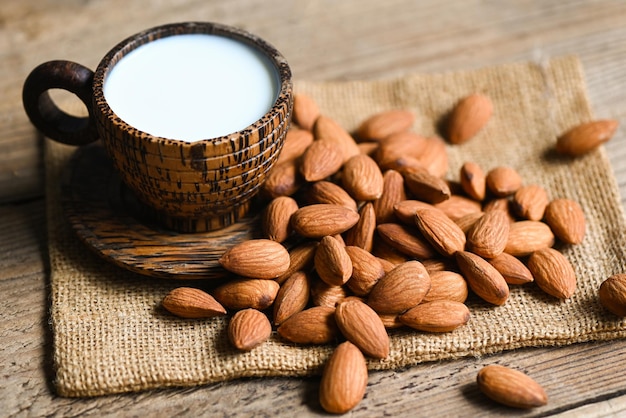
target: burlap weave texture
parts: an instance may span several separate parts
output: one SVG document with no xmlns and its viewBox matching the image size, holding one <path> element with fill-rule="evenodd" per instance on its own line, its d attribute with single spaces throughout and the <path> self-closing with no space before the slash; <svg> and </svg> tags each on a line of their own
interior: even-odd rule
<svg viewBox="0 0 626 418">
<path fill-rule="evenodd" d="M 560 158 L 553 153 L 554 137 L 567 128 L 593 118 L 586 94 L 582 68 L 576 57 L 563 57 L 544 64 L 518 63 L 462 72 L 438 74 L 414 74 L 388 80 L 337 82 L 296 82 L 296 90 L 313 96 L 323 112 L 352 130 L 367 116 L 384 109 L 410 108 L 419 116 L 413 129 L 425 135 L 435 134 L 438 122 L 459 98 L 479 90 L 493 99 L 496 114 L 478 138 L 461 146 L 449 146 L 450 168 L 448 178 L 457 179 L 459 166 L 468 159 L 477 162 L 486 170 L 502 164 L 517 169 L 527 184 L 534 183 L 544 186 L 552 198 L 569 197 L 581 203 L 587 219 L 587 235 L 582 245 L 562 249 L 575 267 L 579 285 L 574 297 L 562 302 L 543 294 L 535 285 L 513 286 L 509 300 L 500 308 L 473 301 L 471 323 L 451 333 L 436 335 L 405 330 L 391 331 L 391 353 L 388 359 L 368 362 L 371 369 L 397 368 L 427 361 L 486 354 L 523 347 L 563 345 L 578 342 L 626 337 L 626 322 L 606 313 L 597 301 L 597 287 L 608 275 L 626 271 L 626 227 L 617 187 L 603 149 L 576 160 Z M 181 282 L 149 279 L 103 262 L 77 239 L 65 219 L 60 203 L 59 179 L 74 149 L 49 141 L 46 146 L 49 246 L 51 269 L 51 321 L 54 337 L 55 385 L 62 396 L 91 396 L 172 386 L 191 386 L 248 376 L 297 376 L 317 373 L 333 347 L 296 347 L 273 336 L 270 341 L 246 354 L 231 350 L 224 333 L 227 319 L 183 320 L 168 315 L 159 305 L 165 294 Z"/>
</svg>

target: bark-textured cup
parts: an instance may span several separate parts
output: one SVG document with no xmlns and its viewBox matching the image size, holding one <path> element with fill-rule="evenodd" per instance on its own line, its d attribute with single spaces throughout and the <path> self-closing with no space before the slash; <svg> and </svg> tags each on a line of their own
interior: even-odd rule
<svg viewBox="0 0 626 418">
<path fill-rule="evenodd" d="M 289 124 L 293 102 L 291 71 L 285 59 L 275 48 L 256 36 L 236 28 L 208 22 L 185 22 L 152 28 L 132 36 L 121 42 L 105 55 L 94 72 L 79 64 L 68 61 L 49 61 L 35 68 L 25 81 L 23 92 L 24 107 L 33 124 L 45 135 L 60 142 L 73 145 L 82 145 L 100 139 L 122 180 L 133 193 L 164 226 L 183 232 L 202 232 L 227 226 L 246 214 L 250 199 L 255 195 L 279 155 Z M 211 35 L 230 39 L 252 48 L 269 63 L 276 76 L 276 96 L 268 110 L 256 121 L 231 133 L 211 138 L 189 141 L 146 132 L 128 123 L 114 111 L 105 94 L 105 84 L 114 67 L 129 54 L 144 45 L 161 39 L 188 34 Z M 77 95 L 88 109 L 89 116 L 84 118 L 73 117 L 60 110 L 50 98 L 48 90 L 56 88 L 65 89 Z"/>
</svg>

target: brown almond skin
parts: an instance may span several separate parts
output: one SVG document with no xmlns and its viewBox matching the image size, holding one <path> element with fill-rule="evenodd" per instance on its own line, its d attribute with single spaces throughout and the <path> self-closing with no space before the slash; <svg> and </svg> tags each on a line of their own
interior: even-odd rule
<svg viewBox="0 0 626 418">
<path fill-rule="evenodd" d="M 215 289 L 213 292 L 215 299 L 228 309 L 238 310 L 249 308 L 254 308 L 259 310 L 263 310 L 271 306 L 275 299 L 280 286 L 276 281 L 272 280 L 250 279 L 237 279 L 223 284 Z"/>
<path fill-rule="evenodd" d="M 548 399 L 544 390 L 540 385 L 527 375 L 519 371 L 495 364 L 486 366 L 480 370 L 477 376 L 477 384 L 479 389 L 488 397 L 497 402 L 510 407 L 526 409 L 530 408 L 539 407 L 547 404 Z"/>
<path fill-rule="evenodd" d="M 600 286 L 598 294 L 600 303 L 608 310 L 614 314 L 621 317 L 626 317 L 626 274 L 615 274 L 606 279 Z"/>
<path fill-rule="evenodd" d="M 509 296 L 509 288 L 503 276 L 490 264 L 478 255 L 465 251 L 460 251 L 456 253 L 456 259 L 459 267 L 468 284 L 472 291 L 484 300 L 494 305 L 500 306 L 504 304 Z"/>
<path fill-rule="evenodd" d="M 545 221 L 550 227 L 556 236 L 565 243 L 574 245 L 579 244 L 583 241 L 586 230 L 586 223 L 584 214 L 582 209 L 578 203 L 570 199 L 553 199 L 546 207 L 545 216 Z"/>
<path fill-rule="evenodd" d="M 454 221 L 461 229 L 466 235 L 473 226 L 486 212 L 475 212 L 463 216 L 463 217 L 459 218 Z M 508 216 L 507 219 L 508 222 Z"/>
<path fill-rule="evenodd" d="M 401 174 L 395 170 L 387 170 L 383 175 L 383 191 L 380 197 L 373 202 L 377 225 L 378 224 L 390 222 L 395 222 L 397 219 L 394 212 L 394 206 L 399 202 L 406 200 L 406 195 L 404 187 L 404 180 Z"/>
<path fill-rule="evenodd" d="M 402 173 L 406 187 L 414 197 L 421 201 L 433 204 L 439 203 L 447 200 L 451 197 L 451 192 L 449 187 L 445 180 L 428 172 L 425 168 L 416 169 L 412 168 L 410 169 L 401 169 L 400 172 Z"/>
<path fill-rule="evenodd" d="M 317 181 L 310 186 L 307 195 L 308 199 L 314 204 L 334 204 L 343 206 L 356 212 L 358 211 L 357 204 L 353 198 L 340 186 L 329 181 Z"/>
<path fill-rule="evenodd" d="M 534 279 L 531 273 L 521 260 L 507 253 L 501 253 L 501 254 L 489 260 L 489 263 L 500 272 L 508 284 L 519 285 L 532 282 Z"/>
<path fill-rule="evenodd" d="M 419 259 L 426 259 L 435 257 L 437 253 L 429 242 L 425 240 L 420 231 L 415 227 L 394 223 L 379 224 L 376 229 L 381 240 L 398 251 L 411 257 Z"/>
<path fill-rule="evenodd" d="M 352 263 L 350 258 L 345 249 L 345 246 L 336 239 L 330 236 L 327 236 L 322 238 L 314 256 L 314 266 L 320 278 L 329 285 L 340 286 L 347 282 L 350 278 L 352 274 Z"/>
<path fill-rule="evenodd" d="M 572 296 L 575 292 L 577 285 L 576 275 L 570 262 L 562 253 L 552 248 L 545 248 L 531 254 L 528 260 L 527 265 L 533 276 L 538 286 L 546 293 L 560 299 L 566 299 Z"/>
<path fill-rule="evenodd" d="M 487 173 L 486 180 L 486 184 L 489 191 L 498 197 L 505 197 L 514 194 L 522 185 L 522 179 L 518 172 L 510 167 L 500 166 L 495 168 L 494 168 Z"/>
<path fill-rule="evenodd" d="M 308 303 L 310 295 L 310 283 L 311 279 L 304 271 L 298 271 L 286 280 L 281 286 L 278 292 L 273 305 L 273 321 L 274 325 L 279 325 L 292 315 L 305 309 Z"/>
<path fill-rule="evenodd" d="M 329 204 L 315 204 L 300 208 L 291 216 L 291 224 L 295 232 L 304 237 L 311 238 L 321 238 L 328 235 L 334 235 L 342 233 L 354 226 L 359 220 L 359 214 L 349 209 L 339 205 Z"/>
<path fill-rule="evenodd" d="M 466 237 L 464 233 L 445 213 L 438 209 L 418 209 L 416 212 L 416 224 L 423 235 L 440 254 L 450 257 L 454 255 L 455 253 L 464 249 L 466 242 Z"/>
<path fill-rule="evenodd" d="M 291 216 L 298 208 L 298 203 L 292 198 L 288 196 L 281 196 L 272 200 L 267 206 L 263 214 L 262 222 L 262 226 L 265 237 L 271 240 L 281 243 L 285 241 L 290 235 L 292 231 L 290 220 Z"/>
<path fill-rule="evenodd" d="M 440 137 L 428 137 L 424 142 L 422 150 L 417 159 L 428 172 L 437 177 L 444 177 L 448 171 L 449 165 L 449 161 L 445 143 Z"/>
<path fill-rule="evenodd" d="M 457 220 L 466 215 L 478 212 L 483 212 L 480 203 L 466 197 L 459 195 L 451 195 L 450 198 L 434 205 L 438 209 L 444 212 L 448 217 L 454 221 Z"/>
<path fill-rule="evenodd" d="M 470 318 L 470 312 L 467 306 L 460 302 L 445 300 L 436 300 L 428 302 L 421 303 L 399 316 L 399 321 L 408 326 L 415 329 L 426 332 L 449 332 L 467 323 Z"/>
<path fill-rule="evenodd" d="M 318 241 L 305 241 L 289 249 L 290 264 L 288 269 L 275 280 L 280 284 L 281 284 L 297 271 L 308 271 L 313 268 L 315 251 L 318 245 Z"/>
<path fill-rule="evenodd" d="M 258 310 L 254 309 L 245 309 L 236 312 L 230 320 L 227 331 L 229 340 L 233 346 L 239 350 L 245 351 L 249 351 L 263 343 L 270 337 L 272 330 L 270 322 L 266 315 Z"/>
<path fill-rule="evenodd" d="M 320 115 L 320 111 L 318 106 L 314 99 L 307 95 L 301 93 L 294 95 L 293 110 L 293 121 L 304 130 L 311 131 L 313 128 L 317 119 Z"/>
<path fill-rule="evenodd" d="M 295 158 L 275 165 L 268 174 L 265 182 L 263 185 L 263 191 L 272 198 L 275 198 L 281 196 L 290 196 L 297 192 L 304 182 L 303 178 L 301 176 Z"/>
<path fill-rule="evenodd" d="M 357 137 L 362 140 L 371 141 L 378 141 L 388 137 L 393 134 L 406 131 L 410 128 L 415 120 L 415 114 L 409 110 L 399 109 L 394 109 L 386 111 L 380 112 L 365 119 L 357 129 Z"/>
<path fill-rule="evenodd" d="M 447 135 L 449 141 L 453 144 L 461 144 L 466 142 L 477 134 L 487 123 L 491 117 L 493 112 L 493 104 L 491 100 L 488 96 L 479 93 L 475 93 L 461 99 L 455 106 L 449 117 Z"/>
<path fill-rule="evenodd" d="M 343 156 L 343 161 L 345 162 L 353 156 L 360 154 L 360 150 L 357 144 L 348 131 L 344 128 L 335 120 L 325 115 L 320 115 L 316 120 L 313 130 L 314 137 L 317 139 L 323 138 L 333 141 L 341 152 Z"/>
<path fill-rule="evenodd" d="M 547 206 L 550 200 L 546 191 L 542 186 L 534 185 L 521 186 L 515 193 L 511 205 L 514 212 L 523 219 L 538 221 L 542 219 Z"/>
<path fill-rule="evenodd" d="M 555 241 L 553 232 L 547 224 L 537 221 L 530 221 L 525 221 L 513 222 L 510 226 L 508 239 L 504 251 L 514 256 L 526 256 L 536 251 L 553 246 Z"/>
<path fill-rule="evenodd" d="M 344 286 L 339 286 L 329 285 L 317 277 L 317 280 L 312 280 L 311 287 L 311 301 L 314 306 L 319 306 L 330 307 L 334 309 L 336 305 L 348 297 L 348 289 Z"/>
<path fill-rule="evenodd" d="M 501 211 L 491 211 L 485 213 L 481 218 L 477 220 L 469 230 L 467 234 L 467 249 L 480 256 L 486 258 L 492 258 L 497 256 L 503 252 L 507 244 L 510 227 L 510 224 L 507 215 Z"/>
<path fill-rule="evenodd" d="M 209 294 L 199 289 L 187 287 L 180 287 L 172 290 L 166 295 L 162 302 L 162 306 L 171 313 L 179 317 L 186 318 L 208 318 L 227 314 L 225 308 Z"/>
<path fill-rule="evenodd" d="M 313 182 L 321 180 L 331 176 L 339 171 L 343 163 L 343 157 L 341 152 L 333 141 L 322 138 L 312 142 L 303 154 L 299 160 L 299 170 L 303 178 L 308 182 Z"/>
<path fill-rule="evenodd" d="M 353 246 L 346 246 L 345 250 L 351 259 L 353 268 L 351 277 L 347 283 L 348 288 L 357 296 L 367 296 L 376 283 L 385 275 L 385 271 L 380 260 L 369 252 L 359 247 Z"/>
<path fill-rule="evenodd" d="M 275 279 L 285 272 L 289 268 L 290 260 L 289 253 L 285 247 L 279 243 L 275 241 L 267 239 L 252 239 L 237 244 L 226 251 L 218 260 L 221 266 L 233 273 L 246 277 L 262 279 Z"/>
<path fill-rule="evenodd" d="M 335 414 L 343 414 L 349 411 L 359 404 L 363 398 L 366 391 L 368 378 L 368 373 L 366 360 L 360 350 L 355 345 L 348 341 L 337 346 L 325 365 L 320 383 L 319 396 L 320 403 L 323 409 L 327 412 Z"/>
<path fill-rule="evenodd" d="M 284 143 L 276 164 L 279 164 L 288 161 L 292 161 L 300 157 L 308 147 L 314 140 L 313 134 L 308 130 L 291 127 L 287 132 Z"/>
<path fill-rule="evenodd" d="M 383 170 L 390 169 L 396 169 L 405 164 L 401 160 L 407 158 L 412 161 L 423 167 L 424 165 L 417 160 L 427 145 L 426 138 L 413 132 L 400 132 L 389 136 L 382 140 L 374 155 L 374 158 Z"/>
<path fill-rule="evenodd" d="M 291 316 L 282 323 L 277 329 L 278 334 L 283 338 L 291 342 L 299 344 L 326 344 L 334 342 L 339 335 L 339 331 L 335 319 L 335 307 L 317 306 L 296 313 Z"/>
<path fill-rule="evenodd" d="M 409 261 L 397 266 L 378 281 L 369 294 L 367 304 L 379 313 L 386 314 L 399 314 L 419 304 L 430 290 L 431 286 L 430 276 L 424 266 L 419 261 Z"/>
<path fill-rule="evenodd" d="M 421 302 L 428 302 L 436 300 L 449 300 L 464 303 L 468 296 L 468 286 L 464 277 L 460 274 L 456 272 L 445 270 L 439 271 L 428 271 L 431 279 L 431 288 Z"/>
<path fill-rule="evenodd" d="M 335 319 L 340 330 L 347 340 L 351 342 L 355 345 L 366 355 L 373 358 L 380 359 L 388 357 L 390 348 L 389 345 L 389 337 L 382 321 L 376 312 L 369 306 L 365 303 L 355 298 L 351 298 L 345 300 L 338 304 L 335 314 Z"/>
<path fill-rule="evenodd" d="M 418 208 L 426 208 L 431 209 L 435 207 L 428 203 L 417 200 L 413 200 L 409 199 L 409 200 L 400 201 L 394 205 L 394 212 L 397 218 L 404 224 L 414 226 L 415 224 L 415 216 Z"/>
<path fill-rule="evenodd" d="M 477 164 L 473 162 L 465 162 L 460 169 L 460 180 L 462 189 L 468 196 L 477 201 L 482 201 L 486 195 L 486 175 L 481 167 Z"/>
<path fill-rule="evenodd" d="M 354 156 L 347 160 L 343 166 L 341 181 L 344 188 L 356 201 L 369 201 L 377 199 L 381 197 L 384 186 L 383 174 L 374 159 L 364 154 L 360 154 Z"/>
<path fill-rule="evenodd" d="M 347 231 L 345 239 L 346 245 L 359 247 L 371 252 L 374 242 L 374 237 L 376 229 L 376 217 L 374 207 L 372 202 L 368 202 L 363 205 L 359 211 L 359 218 L 357 223 Z"/>
<path fill-rule="evenodd" d="M 556 149 L 558 153 L 575 157 L 585 155 L 610 140 L 619 126 L 619 122 L 615 120 L 599 120 L 581 124 L 572 128 L 557 138 Z"/>
</svg>

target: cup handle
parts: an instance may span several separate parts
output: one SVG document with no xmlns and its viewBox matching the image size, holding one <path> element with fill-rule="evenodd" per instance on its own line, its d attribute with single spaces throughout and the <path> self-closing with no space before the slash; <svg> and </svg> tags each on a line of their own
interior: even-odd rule
<svg viewBox="0 0 626 418">
<path fill-rule="evenodd" d="M 49 61 L 38 66 L 31 72 L 25 81 L 22 94 L 23 103 L 26 113 L 35 127 L 45 135 L 59 142 L 70 145 L 83 145 L 95 141 L 97 137 L 93 115 L 93 107 L 92 102 L 94 73 L 89 69 L 79 64 L 68 61 Z M 60 109 L 51 98 L 48 91 L 54 88 L 64 89 L 76 95 L 85 105 L 89 113 L 89 117 L 77 117 L 69 115 Z"/>
</svg>

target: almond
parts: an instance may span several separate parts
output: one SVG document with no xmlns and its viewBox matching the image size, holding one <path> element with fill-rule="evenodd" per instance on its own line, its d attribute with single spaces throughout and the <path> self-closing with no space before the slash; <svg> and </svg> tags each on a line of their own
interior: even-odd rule
<svg viewBox="0 0 626 418">
<path fill-rule="evenodd" d="M 401 109 L 395 109 L 393 110 L 383 111 L 373 115 L 364 120 L 358 128 L 356 133 L 359 139 L 369 141 L 377 141 L 388 137 L 393 134 L 406 131 L 411 127 L 415 120 L 415 116 L 413 112 Z"/>
<path fill-rule="evenodd" d="M 368 202 L 362 206 L 359 212 L 359 220 L 352 228 L 347 231 L 345 240 L 347 245 L 362 248 L 368 251 L 371 251 L 373 246 L 374 236 L 376 228 L 376 217 L 374 207 L 371 202 Z"/>
<path fill-rule="evenodd" d="M 401 174 L 395 170 L 387 170 L 383 175 L 383 191 L 380 197 L 373 202 L 375 215 L 377 224 L 389 222 L 394 222 L 396 219 L 394 212 L 394 206 L 399 202 L 406 200 L 406 196 L 404 186 L 404 180 Z"/>
<path fill-rule="evenodd" d="M 416 223 L 426 240 L 430 242 L 437 251 L 443 255 L 450 257 L 455 253 L 464 249 L 466 241 L 466 237 L 462 230 L 443 212 L 438 209 L 418 209 L 416 213 Z"/>
<path fill-rule="evenodd" d="M 343 206 L 356 212 L 357 210 L 357 204 L 351 196 L 341 187 L 334 183 L 327 181 L 317 181 L 311 185 L 306 196 L 315 204 L 334 204 Z"/>
<path fill-rule="evenodd" d="M 361 154 L 365 154 L 373 158 L 375 157 L 377 151 L 379 146 L 379 142 L 361 142 L 357 144 Z"/>
<path fill-rule="evenodd" d="M 281 152 L 276 163 L 277 164 L 288 161 L 292 161 L 300 157 L 308 147 L 312 143 L 314 139 L 313 135 L 310 131 L 293 127 L 291 127 L 287 132 Z"/>
<path fill-rule="evenodd" d="M 250 279 L 237 279 L 223 284 L 216 288 L 213 292 L 215 299 L 228 309 L 238 310 L 242 309 L 251 308 L 262 310 L 271 306 L 274 301 L 280 287 L 278 283 L 272 280 Z"/>
<path fill-rule="evenodd" d="M 266 341 L 270 337 L 272 330 L 271 325 L 266 315 L 258 310 L 254 309 L 244 309 L 235 313 L 229 322 L 228 329 L 228 336 L 229 340 L 234 347 L 243 351 L 249 351 Z"/>
<path fill-rule="evenodd" d="M 273 305 L 273 321 L 275 325 L 279 325 L 292 315 L 303 310 L 307 306 L 310 294 L 310 278 L 305 272 L 299 271 L 289 277 L 281 286 L 278 292 Z"/>
<path fill-rule="evenodd" d="M 296 233 L 304 237 L 313 238 L 321 238 L 325 236 L 339 234 L 349 229 L 357 223 L 359 219 L 359 214 L 345 207 L 333 204 L 315 204 L 300 208 L 291 216 L 291 223 Z"/>
<path fill-rule="evenodd" d="M 468 296 L 468 287 L 465 278 L 457 272 L 445 270 L 438 271 L 428 271 L 431 279 L 431 288 L 423 299 L 423 302 L 429 302 L 435 300 L 449 300 L 464 303 Z"/>
<path fill-rule="evenodd" d="M 555 199 L 548 204 L 545 213 L 545 221 L 557 237 L 564 242 L 568 244 L 581 244 L 585 235 L 586 226 L 585 217 L 582 209 L 578 203 L 569 199 Z"/>
<path fill-rule="evenodd" d="M 199 289 L 187 287 L 179 287 L 170 291 L 165 297 L 162 302 L 162 306 L 171 313 L 179 317 L 186 318 L 208 318 L 216 316 L 225 315 L 227 310 L 209 294 Z"/>
<path fill-rule="evenodd" d="M 376 240 L 375 244 L 372 250 L 372 254 L 379 258 L 383 259 L 389 263 L 393 264 L 395 268 L 395 266 L 404 262 L 409 261 L 409 257 L 393 248 L 385 242 L 381 240 Z"/>
<path fill-rule="evenodd" d="M 423 236 L 417 227 L 393 223 L 385 223 L 377 226 L 376 230 L 383 241 L 398 251 L 409 256 L 419 259 L 426 259 L 434 257 L 437 254 L 429 242 L 425 240 Z"/>
<path fill-rule="evenodd" d="M 280 284 L 281 284 L 297 271 L 310 271 L 313 267 L 313 263 L 316 247 L 317 249 L 318 242 L 314 241 L 305 241 L 295 246 L 289 250 L 290 264 L 288 269 L 275 280 Z"/>
<path fill-rule="evenodd" d="M 251 277 L 261 279 L 272 279 L 276 278 L 282 274 L 289 268 L 290 260 L 289 254 L 285 247 L 278 242 L 267 239 L 252 239 L 240 243 L 230 248 L 222 255 L 218 261 L 225 269 L 233 273 L 246 277 Z"/>
<path fill-rule="evenodd" d="M 521 260 L 507 253 L 504 252 L 489 260 L 489 262 L 504 278 L 508 284 L 518 285 L 532 282 L 534 279 L 531 273 Z"/>
<path fill-rule="evenodd" d="M 396 168 L 399 160 L 406 158 L 413 159 L 417 164 L 422 165 L 417 159 L 427 145 L 426 138 L 413 132 L 400 132 L 389 136 L 382 141 L 377 149 L 374 157 L 382 169 Z"/>
<path fill-rule="evenodd" d="M 493 364 L 486 366 L 480 370 L 477 376 L 477 383 L 480 390 L 488 397 L 497 402 L 511 407 L 527 409 L 542 406 L 547 404 L 547 396 L 543 388 L 535 381 L 527 375 L 522 372 L 507 367 Z"/>
<path fill-rule="evenodd" d="M 606 279 L 600 286 L 598 295 L 601 305 L 617 316 L 626 317 L 626 274 L 615 274 Z"/>
<path fill-rule="evenodd" d="M 343 167 L 342 176 L 342 184 L 346 191 L 358 201 L 368 201 L 378 199 L 382 195 L 384 184 L 383 175 L 375 161 L 370 157 L 364 154 L 360 154 L 354 156 L 347 160 Z"/>
<path fill-rule="evenodd" d="M 366 361 L 362 353 L 355 345 L 348 341 L 337 346 L 328 360 L 323 370 L 320 384 L 319 395 L 320 404 L 326 412 L 337 414 L 343 414 L 354 408 L 363 398 L 366 391 L 368 378 L 368 371 Z"/>
<path fill-rule="evenodd" d="M 426 332 L 449 332 L 467 323 L 470 318 L 470 312 L 466 305 L 460 302 L 445 300 L 433 300 L 435 301 L 426 302 L 416 306 L 399 316 L 400 322 L 412 328 Z"/>
<path fill-rule="evenodd" d="M 429 173 L 424 167 L 419 169 L 407 169 L 401 170 L 406 186 L 413 196 L 419 200 L 433 204 L 441 202 L 450 198 L 451 192 L 446 182 L 442 179 Z"/>
<path fill-rule="evenodd" d="M 479 256 L 470 252 L 462 251 L 456 252 L 456 260 L 463 275 L 466 279 L 469 286 L 474 293 L 487 302 L 499 306 L 503 305 L 509 297 L 509 287 L 502 275 L 490 264 L 485 260 Z"/>
<path fill-rule="evenodd" d="M 573 267 L 565 256 L 560 252 L 552 248 L 545 248 L 532 253 L 528 260 L 528 267 L 532 274 L 535 281 L 541 290 L 550 295 L 560 299 L 566 299 L 572 296 L 576 289 L 576 276 Z"/>
<path fill-rule="evenodd" d="M 488 190 L 498 197 L 505 197 L 514 194 L 522 185 L 522 179 L 518 172 L 510 167 L 500 166 L 495 168 L 494 168 L 487 173 L 486 179 L 486 183 Z"/>
<path fill-rule="evenodd" d="M 342 286 L 329 285 L 317 277 L 317 280 L 312 280 L 311 289 L 311 301 L 314 306 L 319 306 L 330 307 L 334 309 L 337 304 L 344 300 L 348 296 L 346 287 Z"/>
<path fill-rule="evenodd" d="M 291 342 L 299 344 L 327 344 L 333 342 L 340 333 L 335 320 L 335 307 L 317 306 L 295 313 L 283 322 L 277 329 L 278 334 L 283 338 Z"/>
<path fill-rule="evenodd" d="M 534 185 L 521 186 L 515 193 L 512 202 L 512 208 L 515 213 L 522 218 L 530 220 L 538 221 L 542 219 L 547 206 L 550 200 L 546 191 L 542 186 Z"/>
<path fill-rule="evenodd" d="M 352 298 L 343 301 L 337 306 L 335 316 L 338 327 L 347 340 L 351 342 L 355 345 L 366 355 L 370 357 L 380 359 L 388 357 L 389 353 L 389 338 L 381 319 L 373 309 L 363 302 L 357 299 Z"/>
<path fill-rule="evenodd" d="M 454 107 L 449 117 L 447 133 L 448 139 L 452 144 L 460 144 L 464 143 L 475 136 L 487 123 L 491 117 L 493 112 L 493 105 L 491 99 L 487 96 L 477 93 L 475 93 L 461 99 Z"/>
<path fill-rule="evenodd" d="M 444 177 L 447 172 L 449 164 L 448 156 L 445 144 L 441 138 L 435 137 L 428 137 L 424 142 L 424 147 L 418 157 L 418 161 L 426 168 L 428 172 L 437 177 Z"/>
<path fill-rule="evenodd" d="M 419 304 L 431 288 L 430 276 L 424 266 L 419 261 L 409 261 L 397 266 L 392 270 L 381 278 L 372 289 L 367 300 L 367 304 L 379 313 L 388 314 L 399 314 Z"/>
<path fill-rule="evenodd" d="M 407 225 L 414 226 L 417 209 L 422 208 L 432 209 L 434 206 L 428 203 L 423 202 L 418 200 L 406 200 L 398 202 L 394 206 L 394 212 L 396 217 L 402 222 Z"/>
<path fill-rule="evenodd" d="M 483 212 L 480 203 L 466 197 L 458 195 L 452 195 L 450 198 L 434 205 L 438 209 L 444 212 L 448 217 L 454 221 L 461 218 L 466 215 L 478 212 Z"/>
<path fill-rule="evenodd" d="M 269 239 L 281 243 L 287 239 L 291 233 L 290 219 L 292 214 L 298 209 L 298 204 L 294 199 L 288 196 L 279 196 L 271 201 L 267 206 L 263 213 L 262 224 L 264 235 Z"/>
<path fill-rule="evenodd" d="M 296 160 L 289 160 L 275 165 L 269 172 L 263 185 L 263 191 L 273 198 L 281 196 L 289 196 L 294 194 L 303 185 L 303 180 L 299 172 Z"/>
<path fill-rule="evenodd" d="M 307 95 L 301 93 L 294 95 L 293 106 L 293 119 L 295 123 L 303 129 L 310 131 L 312 130 L 317 119 L 320 115 L 320 111 L 318 106 L 314 99 Z"/>
<path fill-rule="evenodd" d="M 328 284 L 337 286 L 342 285 L 348 281 L 352 274 L 352 263 L 350 258 L 343 245 L 333 237 L 327 236 L 321 240 L 314 257 L 314 262 L 315 268 L 320 278 Z"/>
<path fill-rule="evenodd" d="M 587 122 L 574 127 L 567 131 L 558 138 L 556 144 L 556 149 L 559 153 L 570 156 L 580 156 L 588 153 L 611 139 L 620 124 L 615 120 L 596 120 L 598 121 Z"/>
<path fill-rule="evenodd" d="M 313 130 L 314 135 L 316 139 L 324 138 L 333 141 L 341 152 L 344 162 L 353 156 L 360 154 L 360 149 L 350 134 L 336 121 L 328 116 L 320 115 L 316 121 Z"/>
<path fill-rule="evenodd" d="M 525 256 L 530 254 L 535 251 L 545 248 L 551 247 L 554 243 L 554 235 L 549 226 L 542 222 L 529 220 L 515 222 L 510 225 L 508 240 L 504 251 L 514 256 Z"/>
<path fill-rule="evenodd" d="M 510 202 L 509 198 L 503 197 L 505 198 L 498 198 L 492 199 L 487 202 L 483 205 L 483 211 L 487 212 L 495 210 L 500 210 L 504 212 L 509 220 L 510 224 L 516 221 L 515 217 L 512 212 L 510 206 Z"/>
<path fill-rule="evenodd" d="M 343 156 L 333 141 L 322 138 L 312 142 L 301 157 L 299 163 L 299 170 L 305 180 L 311 182 L 322 180 L 338 172 L 343 164 Z"/>
<path fill-rule="evenodd" d="M 481 201 L 485 198 L 486 192 L 486 175 L 480 166 L 473 162 L 467 162 L 462 165 L 460 172 L 460 180 L 463 191 L 474 200 Z"/>
<path fill-rule="evenodd" d="M 466 235 L 473 226 L 486 212 L 472 212 L 454 220 L 454 221 L 461 229 Z M 509 220 L 507 216 L 507 223 Z"/>
<path fill-rule="evenodd" d="M 386 274 L 382 264 L 379 259 L 366 250 L 359 247 L 351 246 L 347 246 L 345 249 L 351 260 L 352 264 L 352 275 L 347 284 L 348 288 L 357 296 L 366 296 L 380 279 Z"/>
<path fill-rule="evenodd" d="M 477 220 L 469 230 L 467 234 L 467 249 L 480 256 L 486 258 L 492 258 L 497 256 L 503 252 L 508 240 L 510 225 L 506 214 L 501 211 L 491 211 L 485 213 L 481 218 Z"/>
</svg>

